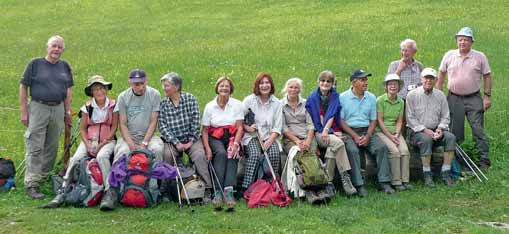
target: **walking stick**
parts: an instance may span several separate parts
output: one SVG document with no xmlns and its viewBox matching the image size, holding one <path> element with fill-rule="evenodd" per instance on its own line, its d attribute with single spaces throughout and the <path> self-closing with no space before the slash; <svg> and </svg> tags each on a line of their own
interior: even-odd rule
<svg viewBox="0 0 509 234">
<path fill-rule="evenodd" d="M 281 190 L 281 189 L 278 182 L 273 168 L 271 164 L 271 162 L 269 158 L 266 150 L 263 145 L 263 143 L 261 139 L 260 135 L 258 131 L 258 129 L 256 129 L 256 138 L 257 138 L 260 145 L 260 147 L 265 158 L 265 160 L 267 160 L 272 177 L 275 182 L 276 186 L 276 192 L 280 192 Z"/>
<path fill-rule="evenodd" d="M 182 177 L 180 171 L 179 167 L 178 167 L 176 158 L 171 148 L 172 146 L 167 143 L 168 144 L 168 148 L 170 152 L 170 156 L 171 155 L 174 162 L 178 177 L 177 178 L 177 186 L 179 201 L 179 206 L 182 207 L 180 192 L 178 188 L 179 188 L 178 185 L 179 179 L 182 186 L 183 191 L 190 210 L 192 212 L 194 212 L 194 210 L 191 205 L 187 191 Z"/>
</svg>

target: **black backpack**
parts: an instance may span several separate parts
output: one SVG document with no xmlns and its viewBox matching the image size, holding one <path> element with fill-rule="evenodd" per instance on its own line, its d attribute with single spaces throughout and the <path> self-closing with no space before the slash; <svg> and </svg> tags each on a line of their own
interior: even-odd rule
<svg viewBox="0 0 509 234">
<path fill-rule="evenodd" d="M 0 156 L 0 179 L 7 179 L 11 177 L 15 177 L 16 172 L 15 168 L 14 163 L 11 159 L 1 158 Z"/>
</svg>

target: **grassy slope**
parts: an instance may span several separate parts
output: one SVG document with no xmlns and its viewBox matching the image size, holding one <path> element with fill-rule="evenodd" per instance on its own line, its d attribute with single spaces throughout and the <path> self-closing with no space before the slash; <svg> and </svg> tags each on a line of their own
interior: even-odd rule
<svg viewBox="0 0 509 234">
<path fill-rule="evenodd" d="M 63 209 L 48 211 L 32 209 L 42 202 L 27 200 L 20 191 L 0 195 L 0 225 L 11 224 L 8 229 L 0 228 L 0 232 L 61 232 L 100 233 L 108 231 L 126 232 L 129 228 L 151 233 L 162 231 L 215 232 L 294 232 L 304 230 L 308 232 L 490 232 L 495 230 L 473 224 L 479 221 L 496 221 L 509 222 L 507 203 L 509 198 L 507 177 L 508 173 L 501 169 L 509 165 L 507 158 L 507 114 L 505 109 L 509 102 L 505 93 L 509 84 L 502 76 L 508 73 L 508 50 L 505 44 L 509 28 L 503 16 L 509 5 L 504 1 L 404 1 L 346 1 L 337 3 L 328 1 L 306 2 L 238 1 L 224 2 L 186 1 L 51 1 L 46 2 L 5 0 L 1 2 L 0 30 L 3 42 L 0 46 L 0 68 L 2 79 L 0 105 L 0 136 L 3 140 L 0 146 L 0 154 L 13 156 L 19 163 L 23 157 L 22 126 L 18 123 L 17 101 L 18 79 L 29 59 L 44 54 L 44 43 L 51 34 L 61 34 L 66 40 L 67 51 L 63 57 L 73 66 L 76 85 L 73 106 L 75 110 L 86 100 L 82 92 L 89 75 L 101 74 L 115 83 L 111 95 L 115 96 L 127 87 L 126 77 L 129 70 L 139 66 L 147 71 L 151 85 L 160 89 L 157 79 L 166 72 L 175 71 L 184 76 L 184 89 L 196 95 L 202 108 L 214 95 L 212 88 L 216 77 L 222 73 L 232 74 L 236 87 L 235 97 L 241 99 L 250 92 L 252 81 L 257 72 L 264 70 L 272 73 L 279 91 L 287 78 L 297 76 L 305 79 L 306 95 L 315 84 L 315 76 L 323 69 L 333 70 L 339 78 L 339 90 L 346 90 L 348 73 L 355 68 L 361 67 L 374 73 L 369 89 L 376 94 L 382 93 L 380 84 L 390 61 L 398 58 L 399 41 L 408 37 L 415 39 L 420 49 L 416 57 L 426 65 L 437 68 L 444 53 L 455 46 L 452 36 L 461 27 L 467 25 L 473 27 L 476 34 L 475 48 L 487 53 L 494 76 L 493 108 L 487 114 L 486 125 L 491 142 L 495 165 L 489 175 L 491 179 L 487 185 L 481 185 L 473 181 L 449 190 L 441 188 L 433 192 L 418 186 L 417 190 L 388 197 L 373 191 L 367 199 L 347 199 L 339 196 L 329 207 L 317 208 L 295 203 L 290 210 L 273 208 L 253 210 L 241 209 L 233 215 L 212 214 L 210 207 L 199 207 L 194 215 L 180 214 L 173 203 L 146 210 L 124 209 L 118 212 L 103 214 L 94 209 Z"/>
</svg>

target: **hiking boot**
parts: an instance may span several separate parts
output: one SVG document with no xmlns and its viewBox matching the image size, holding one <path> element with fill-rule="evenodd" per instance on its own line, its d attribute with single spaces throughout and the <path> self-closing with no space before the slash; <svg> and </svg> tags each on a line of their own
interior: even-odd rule
<svg viewBox="0 0 509 234">
<path fill-rule="evenodd" d="M 402 184 L 400 185 L 394 185 L 394 189 L 399 192 L 407 190 L 406 189 L 406 187 Z"/>
<path fill-rule="evenodd" d="M 118 197 L 117 193 L 114 189 L 110 189 L 106 191 L 101 201 L 100 208 L 101 211 L 110 211 L 115 210 Z"/>
<path fill-rule="evenodd" d="M 55 197 L 47 204 L 39 207 L 40 208 L 48 209 L 57 208 L 63 204 L 64 203 L 65 195 L 64 188 L 60 188 L 62 189 L 59 189 Z"/>
<path fill-rule="evenodd" d="M 403 182 L 402 184 L 405 188 L 405 190 L 409 190 L 413 189 L 413 187 L 410 183 L 406 182 Z"/>
<path fill-rule="evenodd" d="M 424 172 L 424 185 L 430 188 L 434 188 L 435 186 L 435 184 L 434 184 L 431 172 Z"/>
<path fill-rule="evenodd" d="M 380 184 L 380 190 L 385 193 L 387 194 L 391 194 L 395 192 L 395 191 L 390 184 L 391 183 L 383 182 L 381 183 Z"/>
<path fill-rule="evenodd" d="M 45 196 L 42 192 L 41 194 L 39 187 L 29 187 L 25 189 L 25 191 L 26 195 L 33 199 L 41 199 L 45 198 Z"/>
<path fill-rule="evenodd" d="M 214 194 L 214 196 L 212 200 L 212 204 L 214 205 L 214 209 L 217 211 L 223 210 L 222 209 L 223 199 L 223 195 L 219 189 L 217 189 Z"/>
<path fill-rule="evenodd" d="M 365 197 L 369 194 L 368 193 L 367 189 L 363 186 L 360 186 L 356 187 L 357 192 L 356 194 L 360 197 Z"/>
<path fill-rule="evenodd" d="M 235 208 L 236 202 L 234 196 L 234 190 L 232 186 L 229 186 L 224 189 L 225 197 L 225 201 L 228 208 L 227 207 L 227 212 L 231 212 L 234 211 L 234 206 Z"/>
<path fill-rule="evenodd" d="M 202 200 L 202 203 L 206 205 L 207 204 L 213 203 L 212 202 L 211 196 L 212 196 L 211 192 L 211 188 L 206 188 L 204 194 L 204 196 Z"/>
<path fill-rule="evenodd" d="M 447 185 L 448 187 L 452 187 L 456 184 L 455 183 L 451 176 L 450 175 L 450 170 L 446 170 L 448 171 L 442 171 L 441 174 L 442 179 L 445 185 Z"/>
<path fill-rule="evenodd" d="M 349 171 L 345 171 L 340 173 L 341 180 L 343 189 L 344 189 L 345 193 L 349 196 L 353 195 L 357 192 L 354 186 L 352 185 L 349 173 L 347 172 Z"/>
<path fill-rule="evenodd" d="M 319 196 L 313 191 L 309 190 L 305 190 L 305 197 L 308 202 L 312 204 L 314 204 L 319 201 L 321 200 Z"/>
</svg>

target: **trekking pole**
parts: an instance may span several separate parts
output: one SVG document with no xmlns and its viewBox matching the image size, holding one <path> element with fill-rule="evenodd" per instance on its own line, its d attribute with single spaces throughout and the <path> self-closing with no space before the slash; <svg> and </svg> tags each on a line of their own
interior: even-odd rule
<svg viewBox="0 0 509 234">
<path fill-rule="evenodd" d="M 177 181 L 179 180 L 180 178 L 180 182 L 183 188 L 184 194 L 190 210 L 192 212 L 194 212 L 194 210 L 191 205 L 187 191 L 184 184 L 183 179 L 181 175 L 179 167 L 178 167 L 176 158 L 171 148 L 171 145 L 168 145 L 169 150 L 175 164 L 175 165 L 177 172 L 178 178 L 177 176 Z M 180 191 L 179 193 L 179 198 L 180 196 Z M 178 185 L 178 181 L 177 183 L 177 187 Z"/>
<path fill-rule="evenodd" d="M 217 184 L 219 188 L 220 193 L 224 200 L 226 200 L 226 197 L 223 191 L 223 187 L 220 182 L 217 176 L 217 174 L 214 169 L 212 164 L 211 161 L 208 161 L 209 171 L 210 169 L 210 173 L 212 176 L 212 180 L 211 178 L 213 190 L 215 195 L 217 190 L 215 184 L 216 182 Z M 216 211 L 218 211 L 222 209 L 223 208 L 215 208 Z M 214 181 L 215 179 L 216 181 L 215 183 Z"/>
<path fill-rule="evenodd" d="M 263 143 L 261 139 L 260 135 L 257 129 L 256 130 L 257 138 L 261 148 L 263 154 L 268 163 L 270 171 L 272 175 L 274 181 L 275 181 L 277 192 L 281 191 L 281 189 L 278 182 L 273 168 L 271 164 L 271 162 L 266 151 L 266 149 L 264 149 Z"/>
<path fill-rule="evenodd" d="M 472 167 L 468 161 L 466 160 L 464 156 L 459 149 L 458 145 L 456 148 L 456 151 L 460 156 L 475 176 L 480 182 L 484 182 L 482 180 L 476 172 Z"/>
<path fill-rule="evenodd" d="M 215 171 L 211 162 L 211 161 L 208 162 L 209 170 L 211 171 L 210 175 L 211 174 L 213 178 L 212 180 L 214 193 L 216 192 L 215 183 L 214 185 L 214 181 L 215 179 L 218 186 L 223 197 L 224 200 L 225 198 L 225 196 L 223 190 L 222 191 L 223 186 L 221 185 L 216 172 Z"/>
<path fill-rule="evenodd" d="M 457 143 L 456 145 L 458 149 L 459 147 L 459 149 L 462 153 L 466 159 L 468 159 L 471 163 L 482 176 L 485 180 L 489 180 L 488 179 L 484 173 L 479 168 L 462 148 Z"/>
</svg>

